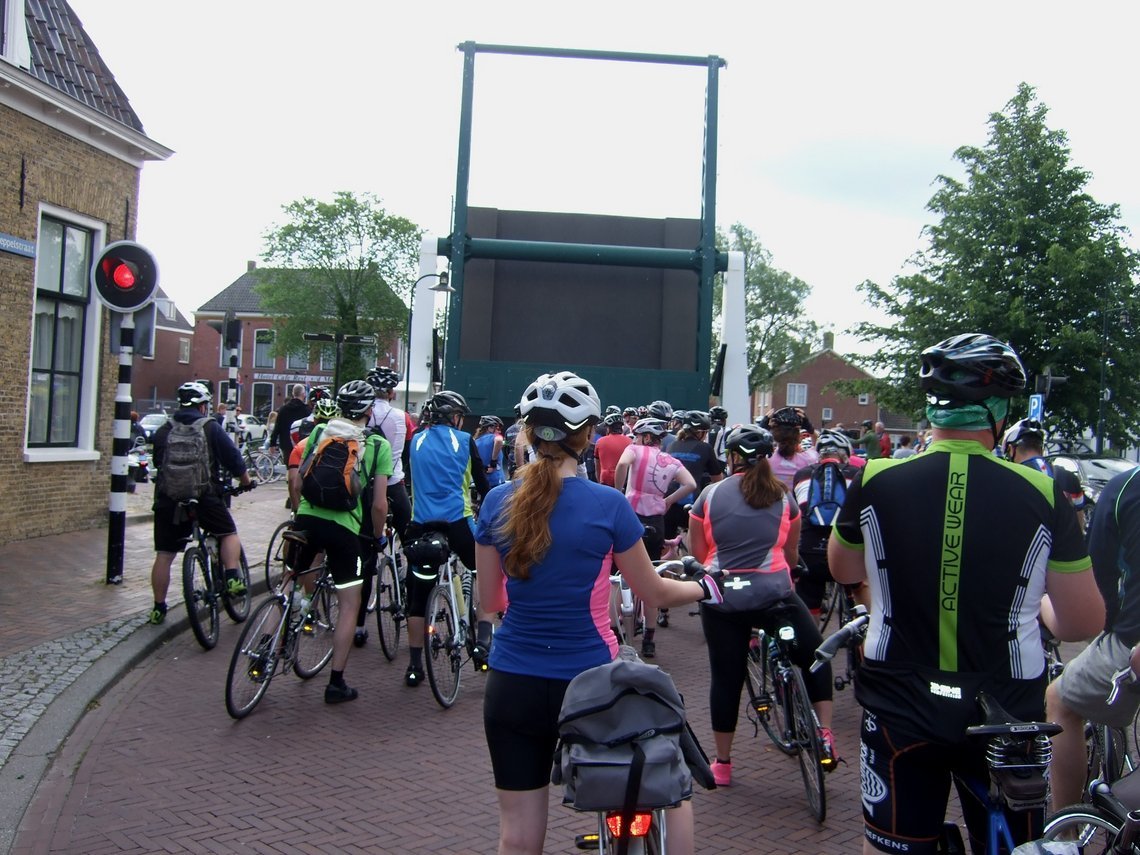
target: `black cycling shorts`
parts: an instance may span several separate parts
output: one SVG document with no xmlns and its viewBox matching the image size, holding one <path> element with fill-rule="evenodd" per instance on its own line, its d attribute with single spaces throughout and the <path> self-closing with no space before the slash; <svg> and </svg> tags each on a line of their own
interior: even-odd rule
<svg viewBox="0 0 1140 855">
<path fill-rule="evenodd" d="M 569 680 L 553 679 L 490 670 L 485 685 L 483 714 L 485 734 L 492 763 L 496 789 L 522 791 L 544 788 L 550 781 L 555 747 L 557 743 L 559 715 Z"/>
<path fill-rule="evenodd" d="M 153 533 L 155 552 L 177 553 L 186 545 L 192 534 L 192 523 L 186 511 L 176 502 L 158 495 L 154 501 Z M 237 533 L 237 528 L 223 499 L 214 493 L 208 492 L 198 500 L 195 509 L 201 528 L 219 538 Z"/>
<path fill-rule="evenodd" d="M 293 529 L 306 534 L 307 544 L 300 549 L 295 568 L 300 573 L 312 567 L 315 556 L 323 549 L 327 567 L 337 588 L 344 588 L 362 584 L 363 578 L 361 563 L 361 545 L 359 536 L 345 527 L 331 520 L 311 515 L 297 515 Z"/>
<path fill-rule="evenodd" d="M 989 814 L 964 782 L 963 777 L 988 785 L 989 779 L 984 740 L 970 740 L 955 744 L 936 743 L 910 732 L 874 713 L 864 711 L 861 733 L 861 786 L 866 840 L 877 850 L 888 852 L 906 852 L 912 855 L 935 855 L 946 811 L 951 780 L 955 782 L 974 853 L 984 851 Z M 1004 812 L 1015 844 L 1037 839 L 1043 829 L 1044 809 Z"/>
</svg>

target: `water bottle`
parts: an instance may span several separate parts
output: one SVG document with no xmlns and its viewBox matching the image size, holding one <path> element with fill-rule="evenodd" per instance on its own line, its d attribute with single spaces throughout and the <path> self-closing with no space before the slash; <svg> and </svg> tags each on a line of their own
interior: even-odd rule
<svg viewBox="0 0 1140 855">
<path fill-rule="evenodd" d="M 456 607 L 460 616 L 465 615 L 467 610 L 466 605 L 466 601 L 464 595 L 463 583 L 460 574 L 452 574 L 452 586 L 456 601 Z"/>
</svg>

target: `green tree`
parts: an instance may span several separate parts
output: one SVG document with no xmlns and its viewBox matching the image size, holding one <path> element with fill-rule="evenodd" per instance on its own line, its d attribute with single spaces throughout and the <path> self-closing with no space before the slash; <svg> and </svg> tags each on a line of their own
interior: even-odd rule
<svg viewBox="0 0 1140 855">
<path fill-rule="evenodd" d="M 773 266 L 771 254 L 762 246 L 757 235 L 740 223 L 735 223 L 726 234 L 718 234 L 718 244 L 730 251 L 742 251 L 745 257 L 745 319 L 748 350 L 750 389 L 763 385 L 779 372 L 799 364 L 810 354 L 818 334 L 818 325 L 807 317 L 804 302 L 812 290 L 808 284 L 789 273 Z M 714 299 L 714 314 L 719 315 L 723 287 L 718 285 Z"/>
<path fill-rule="evenodd" d="M 283 206 L 285 223 L 271 227 L 264 235 L 266 249 L 263 258 L 274 267 L 261 273 L 261 281 L 256 287 L 263 309 L 272 316 L 276 333 L 275 350 L 278 355 L 307 351 L 311 346 L 301 338 L 305 332 L 375 335 L 379 346 L 405 334 L 410 289 L 415 277 L 422 230 L 408 219 L 388 213 L 374 194 L 338 191 L 330 203 L 306 197 Z M 365 354 L 359 346 L 345 345 L 340 378 L 359 378 L 366 372 Z"/>
<path fill-rule="evenodd" d="M 963 146 L 954 153 L 966 173 L 963 181 L 941 174 L 927 208 L 940 219 L 925 229 L 928 245 L 913 257 L 914 271 L 884 286 L 868 281 L 859 286 L 869 303 L 890 319 L 884 323 L 858 323 L 855 334 L 876 346 L 872 356 L 860 358 L 882 381 L 848 384 L 852 390 L 874 391 L 883 405 L 900 412 L 920 412 L 924 402 L 916 381 L 921 349 L 955 333 L 979 331 L 1007 340 L 1018 351 L 1032 380 L 1048 367 L 1069 381 L 1054 388 L 1047 403 L 1048 417 L 1056 433 L 1074 435 L 1098 425 L 1102 367 L 1114 401 L 1105 409 L 1106 434 L 1119 444 L 1134 439 L 1140 400 L 1135 379 L 1140 369 L 1140 350 L 1131 320 L 1140 317 L 1136 283 L 1137 254 L 1125 245 L 1126 230 L 1119 222 L 1119 207 L 1097 203 L 1085 190 L 1091 174 L 1071 163 L 1066 133 L 1046 126 L 1047 107 L 1038 101 L 1034 88 L 1023 83 L 1001 113 L 991 114 L 985 147 Z"/>
</svg>

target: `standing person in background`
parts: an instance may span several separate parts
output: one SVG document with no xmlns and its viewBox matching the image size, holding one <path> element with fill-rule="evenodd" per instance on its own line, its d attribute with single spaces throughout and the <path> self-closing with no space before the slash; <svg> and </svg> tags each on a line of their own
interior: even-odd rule
<svg viewBox="0 0 1140 855">
<path fill-rule="evenodd" d="M 617 463 L 625 449 L 631 444 L 632 440 L 624 431 L 624 422 L 620 413 L 611 413 L 605 417 L 603 424 L 609 433 L 595 444 L 595 464 L 598 482 L 611 487 L 615 486 L 614 479 Z"/>
<path fill-rule="evenodd" d="M 890 458 L 892 454 L 891 440 L 889 435 L 886 431 L 883 422 L 876 422 L 874 427 L 879 440 L 880 457 L 886 458 Z"/>
<path fill-rule="evenodd" d="M 503 482 L 504 476 L 501 468 L 504 424 L 499 417 L 492 415 L 485 415 L 480 418 L 474 437 L 475 444 L 487 478 L 489 489 L 497 486 Z"/>
<path fill-rule="evenodd" d="M 723 407 L 718 405 L 710 408 L 709 415 L 712 426 L 709 433 L 708 440 L 718 460 L 723 464 L 727 464 L 727 459 L 725 447 L 725 439 L 727 435 L 727 427 L 728 411 Z"/>
<path fill-rule="evenodd" d="M 812 433 L 813 429 L 810 421 L 801 409 L 793 407 L 784 407 L 766 415 L 759 420 L 759 425 L 772 433 L 776 446 L 775 452 L 771 458 L 770 463 L 773 473 L 790 490 L 792 490 L 795 473 L 804 467 L 818 462 L 818 454 L 812 449 L 801 449 L 801 431 Z"/>
<path fill-rule="evenodd" d="M 864 458 L 867 460 L 876 459 L 881 456 L 881 448 L 878 435 L 873 428 L 873 423 L 869 418 L 862 422 L 864 433 L 858 438 L 857 442 L 864 450 Z"/>
<path fill-rule="evenodd" d="M 914 455 L 915 451 L 912 447 L 912 440 L 909 435 L 905 435 L 900 438 L 899 446 L 891 456 L 895 459 L 904 459 Z"/>
<path fill-rule="evenodd" d="M 294 422 L 310 415 L 311 409 L 305 402 L 305 387 L 301 384 L 295 384 L 292 388 L 292 396 L 279 410 L 276 424 L 272 433 L 271 444 L 280 448 L 282 460 L 288 460 L 291 454 L 294 443 L 290 431 Z"/>
<path fill-rule="evenodd" d="M 611 561 L 624 573 L 634 591 L 650 605 L 679 606 L 699 601 L 720 602 L 720 592 L 711 576 L 684 582 L 661 579 L 651 566 L 642 541 L 643 526 L 619 492 L 577 477 L 577 460 L 588 443 L 591 426 L 601 417 L 598 398 L 591 384 L 568 371 L 539 377 L 525 390 L 521 405 L 526 441 L 534 447 L 537 456 L 514 480 L 491 491 L 483 504 L 476 532 L 479 594 L 483 608 L 506 612 L 491 653 L 482 714 L 500 811 L 499 855 L 542 855 L 546 833 L 550 777 L 562 700 L 570 680 L 587 669 L 613 661 L 619 649 L 608 618 Z M 691 801 L 666 812 L 669 852 L 693 852 L 693 821 Z"/>
</svg>

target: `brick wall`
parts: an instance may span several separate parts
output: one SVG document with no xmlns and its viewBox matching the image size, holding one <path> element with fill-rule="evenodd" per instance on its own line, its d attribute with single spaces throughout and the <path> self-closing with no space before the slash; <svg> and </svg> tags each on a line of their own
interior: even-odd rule
<svg viewBox="0 0 1140 855">
<path fill-rule="evenodd" d="M 863 379 L 869 376 L 860 369 L 851 365 L 832 351 L 824 351 L 798 369 L 778 376 L 773 379 L 771 405 L 776 409 L 787 405 L 787 387 L 789 383 L 802 383 L 807 385 L 807 405 L 805 409 L 815 428 L 823 427 L 822 412 L 824 408 L 832 408 L 832 418 L 828 426 L 841 424 L 847 428 L 858 427 L 864 419 L 878 420 L 879 411 L 874 395 L 869 395 L 866 404 L 860 404 L 857 397 L 842 396 L 833 389 L 824 389 L 828 384 L 836 380 Z"/>
<path fill-rule="evenodd" d="M 23 463 L 33 308 L 34 261 L 0 252 L 0 358 L 0 470 L 7 513 L 0 515 L 0 544 L 17 539 L 89 528 L 106 520 L 110 476 L 110 453 L 117 359 L 108 356 L 109 321 L 104 313 L 101 343 L 91 352 L 100 362 L 100 383 L 95 446 L 101 457 L 95 462 Z M 0 231 L 34 242 L 37 235 L 39 202 L 43 201 L 107 223 L 107 242 L 135 235 L 139 174 L 136 168 L 0 104 Z M 105 311 L 94 306 L 88 311 Z"/>
<path fill-rule="evenodd" d="M 175 400 L 178 386 L 190 379 L 191 363 L 179 363 L 181 339 L 193 339 L 193 334 L 190 330 L 180 331 L 158 328 L 155 332 L 155 354 L 153 359 L 135 356 L 132 377 L 133 408 L 142 415 L 154 409 L 153 403 L 156 396 L 159 402 Z"/>
</svg>

